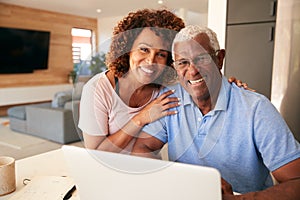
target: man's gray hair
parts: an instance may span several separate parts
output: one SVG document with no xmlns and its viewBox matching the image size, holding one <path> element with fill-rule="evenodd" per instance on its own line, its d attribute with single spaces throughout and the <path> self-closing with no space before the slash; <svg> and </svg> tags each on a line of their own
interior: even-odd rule
<svg viewBox="0 0 300 200">
<path fill-rule="evenodd" d="M 199 34 L 204 33 L 209 37 L 211 46 L 215 51 L 220 49 L 220 48 L 216 33 L 210 29 L 206 27 L 202 27 L 195 25 L 189 25 L 179 31 L 176 35 L 173 41 L 172 48 L 172 55 L 174 60 L 174 45 L 175 43 L 193 39 L 193 38 Z"/>
</svg>

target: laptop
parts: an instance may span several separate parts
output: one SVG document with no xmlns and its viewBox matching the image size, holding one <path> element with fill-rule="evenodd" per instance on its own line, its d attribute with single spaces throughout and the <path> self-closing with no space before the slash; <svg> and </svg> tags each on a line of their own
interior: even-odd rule
<svg viewBox="0 0 300 200">
<path fill-rule="evenodd" d="M 69 173 L 73 178 L 81 200 L 152 200 L 156 199 L 161 200 L 181 200 L 185 199 L 192 200 L 197 200 L 201 199 L 210 200 L 221 200 L 221 179 L 220 174 L 216 169 L 212 168 L 193 165 L 141 157 L 116 153 L 86 149 L 79 147 L 64 145 L 62 149 L 68 167 Z"/>
</svg>

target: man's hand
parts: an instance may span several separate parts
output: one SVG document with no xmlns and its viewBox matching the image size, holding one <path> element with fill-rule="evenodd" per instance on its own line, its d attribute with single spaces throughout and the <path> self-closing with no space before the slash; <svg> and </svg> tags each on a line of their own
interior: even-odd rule
<svg viewBox="0 0 300 200">
<path fill-rule="evenodd" d="M 221 184 L 222 194 L 232 194 L 233 196 L 233 192 L 232 187 L 225 179 L 221 178 Z"/>
</svg>

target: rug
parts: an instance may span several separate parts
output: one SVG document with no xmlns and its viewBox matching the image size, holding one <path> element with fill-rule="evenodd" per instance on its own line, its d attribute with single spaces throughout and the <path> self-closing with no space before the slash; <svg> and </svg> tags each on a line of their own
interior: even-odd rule
<svg viewBox="0 0 300 200">
<path fill-rule="evenodd" d="M 0 145 L 2 145 L 16 149 L 20 149 L 25 148 L 29 146 L 36 145 L 45 142 L 45 140 L 40 138 L 13 131 L 6 125 L 0 125 Z"/>
</svg>

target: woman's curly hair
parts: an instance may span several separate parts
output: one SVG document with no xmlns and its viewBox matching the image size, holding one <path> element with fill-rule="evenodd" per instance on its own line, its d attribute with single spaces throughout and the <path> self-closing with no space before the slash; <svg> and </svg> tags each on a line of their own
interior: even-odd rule
<svg viewBox="0 0 300 200">
<path fill-rule="evenodd" d="M 106 63 L 109 69 L 114 72 L 115 76 L 120 77 L 127 73 L 129 69 L 129 55 L 134 41 L 143 29 L 143 28 L 148 27 L 153 31 L 159 36 L 162 37 L 162 41 L 164 41 L 168 50 L 169 50 L 167 61 L 167 65 L 171 67 L 172 61 L 171 48 L 172 42 L 176 34 L 180 30 L 185 27 L 183 20 L 171 12 L 165 9 L 159 10 L 145 9 L 130 13 L 125 17 L 115 26 L 111 43 L 109 52 L 107 54 L 106 59 Z M 159 79 L 166 81 L 174 79 L 175 78 L 168 73 L 164 73 Z"/>
</svg>

